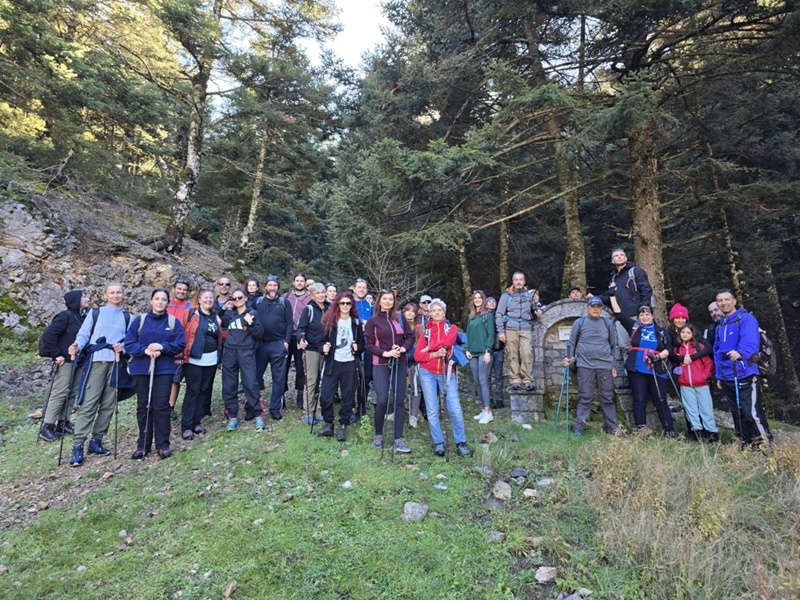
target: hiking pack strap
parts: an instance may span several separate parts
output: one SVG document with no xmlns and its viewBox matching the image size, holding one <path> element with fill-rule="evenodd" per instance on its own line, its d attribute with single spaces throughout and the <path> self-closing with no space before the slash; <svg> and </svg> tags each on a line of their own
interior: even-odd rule
<svg viewBox="0 0 800 600">
<path fill-rule="evenodd" d="M 168 313 L 168 323 L 171 335 L 174 335 L 175 323 L 176 319 L 175 319 L 174 315 Z M 140 315 L 140 321 L 137 334 L 140 335 L 146 318 L 148 313 L 144 313 Z M 191 313 L 189 317 L 191 319 Z"/>
</svg>

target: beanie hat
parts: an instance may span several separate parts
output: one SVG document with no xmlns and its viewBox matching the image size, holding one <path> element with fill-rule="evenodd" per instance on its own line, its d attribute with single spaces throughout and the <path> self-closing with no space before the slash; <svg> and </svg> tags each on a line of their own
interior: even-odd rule
<svg viewBox="0 0 800 600">
<path fill-rule="evenodd" d="M 671 308 L 669 315 L 669 319 L 670 321 L 678 317 L 682 317 L 688 320 L 689 316 L 688 310 L 681 304 L 677 303 Z"/>
</svg>

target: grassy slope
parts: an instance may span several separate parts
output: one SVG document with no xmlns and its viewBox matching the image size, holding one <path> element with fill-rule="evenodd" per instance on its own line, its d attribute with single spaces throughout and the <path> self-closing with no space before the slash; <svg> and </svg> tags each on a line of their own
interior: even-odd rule
<svg viewBox="0 0 800 600">
<path fill-rule="evenodd" d="M 407 436 L 414 453 L 391 462 L 370 447 L 372 426 L 351 427 L 347 444 L 311 437 L 295 409 L 269 430 L 258 434 L 249 422 L 235 434 L 222 431 L 222 418 L 212 418 L 213 433 L 189 443 L 172 440 L 179 450 L 171 460 L 129 461 L 133 445 L 133 402 L 121 404 L 121 458 L 89 457 L 82 469 L 56 468 L 57 445 L 35 444 L 37 426 L 24 418 L 37 401 L 0 399 L 0 421 L 10 425 L 6 446 L 0 449 L 0 493 L 3 497 L 0 560 L 10 571 L 0 577 L 2 598 L 217 598 L 232 579 L 239 581 L 233 598 L 545 598 L 583 586 L 594 590 L 594 598 L 792 597 L 800 588 L 798 560 L 799 457 L 788 450 L 768 458 L 723 447 L 717 451 L 656 440 L 611 440 L 594 428 L 587 437 L 567 440 L 545 423 L 527 431 L 508 422 L 506 408 L 489 428 L 501 440 L 483 451 L 478 443 L 485 430 L 471 419 L 475 405 L 464 401 L 472 459 L 433 457 L 426 425 Z M 516 467 L 527 469 L 532 483 L 545 475 L 557 481 L 534 501 L 522 498 L 523 487 L 512 482 L 513 499 L 499 506 L 487 501 L 494 481 Z M 425 502 L 431 511 L 422 523 L 403 523 L 400 518 L 405 501 Z M 558 566 L 558 585 L 546 587 L 532 581 L 539 565 Z M 509 534 L 504 544 L 488 543 L 487 534 L 495 529 Z M 496 474 L 488 479 L 472 467 L 489 464 Z M 33 511 L 36 501 L 50 502 L 48 510 Z M 118 534 L 123 529 L 132 538 L 129 544 Z"/>
</svg>

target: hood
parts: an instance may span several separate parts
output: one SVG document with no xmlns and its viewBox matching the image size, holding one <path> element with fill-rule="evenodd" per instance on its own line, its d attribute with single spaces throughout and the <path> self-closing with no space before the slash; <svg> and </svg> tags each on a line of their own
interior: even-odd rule
<svg viewBox="0 0 800 600">
<path fill-rule="evenodd" d="M 76 313 L 81 313 L 81 300 L 83 296 L 83 290 L 78 289 L 67 292 L 64 296 L 64 301 L 67 308 L 69 310 Z"/>
<path fill-rule="evenodd" d="M 506 290 L 510 295 L 512 295 L 517 292 L 515 292 L 513 284 Z M 528 287 L 524 285 L 523 292 L 527 292 L 528 291 Z"/>
<path fill-rule="evenodd" d="M 739 308 L 730 315 L 726 317 L 724 317 L 720 320 L 719 325 L 724 325 L 731 324 L 735 323 L 738 318 L 745 314 L 748 314 L 748 311 L 744 308 Z"/>
</svg>

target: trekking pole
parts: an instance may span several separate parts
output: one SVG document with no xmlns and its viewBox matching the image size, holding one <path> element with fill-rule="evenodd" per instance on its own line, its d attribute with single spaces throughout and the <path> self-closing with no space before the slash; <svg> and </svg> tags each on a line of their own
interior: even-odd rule
<svg viewBox="0 0 800 600">
<path fill-rule="evenodd" d="M 71 399 L 76 367 L 77 357 L 73 357 L 72 366 L 68 381 L 67 394 L 63 409 L 62 410 L 62 420 L 66 425 L 67 416 Z M 64 434 L 62 433 L 60 441 L 60 445 L 58 459 L 58 466 L 60 466 L 62 461 L 63 452 Z"/>
<path fill-rule="evenodd" d="M 42 411 L 42 416 L 39 430 L 37 436 L 37 445 L 41 438 L 39 437 L 44 428 L 46 417 L 47 409 L 49 405 L 51 398 L 54 385 L 54 379 L 59 367 L 57 363 L 53 360 L 53 366 L 51 370 L 51 382 L 49 388 L 48 395 Z"/>
<path fill-rule="evenodd" d="M 118 405 L 119 401 L 119 371 L 120 353 L 115 351 L 115 362 L 114 366 L 116 383 L 115 392 L 115 414 L 114 437 L 114 459 L 117 460 L 118 440 L 118 427 L 119 409 Z"/>
<path fill-rule="evenodd" d="M 394 462 L 395 455 L 394 432 L 394 425 L 397 421 L 398 418 L 404 418 L 404 415 L 397 415 L 397 400 L 396 398 L 398 385 L 399 371 L 397 366 L 397 362 L 395 362 L 395 366 L 393 374 L 394 376 L 394 381 L 390 388 L 390 400 L 392 404 L 394 417 L 395 421 L 393 423 L 392 430 L 391 462 Z"/>
<path fill-rule="evenodd" d="M 740 445 L 743 445 L 743 428 L 741 418 L 740 393 L 739 391 L 738 374 L 736 361 L 732 361 L 734 376 L 735 396 L 737 408 L 738 418 L 738 430 L 737 434 L 740 440 Z"/>
<path fill-rule="evenodd" d="M 388 373 L 389 399 L 387 399 L 387 403 L 384 416 L 383 423 L 383 432 L 384 442 L 381 446 L 381 460 L 383 460 L 385 447 L 387 425 L 388 423 L 389 407 L 388 403 L 391 398 L 391 393 L 392 391 L 391 386 L 392 376 L 394 368 L 394 359 L 389 357 L 387 364 L 388 369 Z"/>
<path fill-rule="evenodd" d="M 320 366 L 314 392 L 314 403 L 311 416 L 311 433 L 313 433 L 314 425 L 316 421 L 316 412 L 318 405 L 321 393 L 322 387 L 322 383 L 324 376 L 324 355 L 322 355 L 322 359 L 320 362 Z"/>
<path fill-rule="evenodd" d="M 145 421 L 144 437 L 143 441 L 144 445 L 144 451 L 143 460 L 146 456 L 150 447 L 147 443 L 147 438 L 149 430 L 149 421 L 151 405 L 155 366 L 156 357 L 151 355 L 149 377 L 148 397 L 147 399 Z M 151 443 L 152 441 L 152 435 L 151 437 Z"/>
<path fill-rule="evenodd" d="M 569 438 L 569 407 L 570 385 L 570 381 L 571 373 L 568 367 L 566 375 L 566 402 L 564 424 L 565 422 L 565 439 L 568 440 Z"/>
<path fill-rule="evenodd" d="M 443 383 L 438 400 L 439 400 L 439 411 L 440 415 L 446 415 L 449 414 L 445 405 L 447 396 L 447 359 L 446 356 L 441 358 L 442 380 Z M 447 434 L 447 428 L 445 424 L 445 417 L 440 416 L 440 428 L 442 432 L 444 443 L 446 463 L 449 463 L 448 441 Z"/>
<path fill-rule="evenodd" d="M 305 396 L 303 400 L 304 402 L 303 406 L 305 407 L 304 410 L 307 410 L 310 400 L 310 396 L 308 384 L 308 378 L 306 377 L 304 381 L 304 388 Z M 307 364 L 306 351 L 302 349 L 302 362 L 303 372 L 306 373 L 307 371 Z M 314 421 L 312 416 L 311 423 L 311 427 L 310 431 L 313 435 Z M 300 338 L 304 340 L 304 336 Z"/>
<path fill-rule="evenodd" d="M 556 416 L 554 426 L 554 435 L 557 431 L 558 422 L 560 414 L 561 405 L 565 384 L 567 380 L 569 365 L 564 366 L 564 373 L 562 377 L 562 382 L 560 390 Z"/>
</svg>

